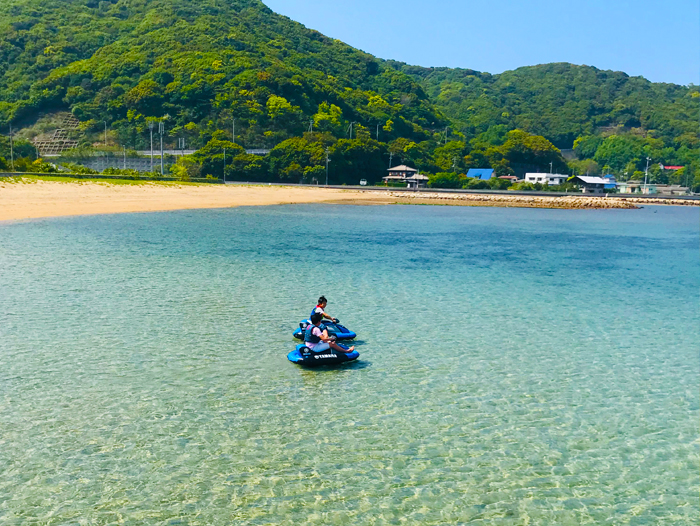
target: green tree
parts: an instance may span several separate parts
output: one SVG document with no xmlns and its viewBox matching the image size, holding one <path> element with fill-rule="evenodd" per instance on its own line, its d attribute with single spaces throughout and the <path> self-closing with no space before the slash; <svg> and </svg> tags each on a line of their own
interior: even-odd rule
<svg viewBox="0 0 700 526">
<path fill-rule="evenodd" d="M 612 135 L 604 139 L 596 151 L 594 158 L 600 165 L 607 165 L 619 172 L 623 172 L 626 166 L 630 163 L 637 163 L 644 157 L 644 141 L 640 137 L 632 135 Z"/>
<path fill-rule="evenodd" d="M 532 135 L 520 130 L 515 130 L 507 133 L 507 139 L 503 145 L 499 148 L 503 157 L 510 165 L 517 164 L 534 166 L 544 171 L 549 171 L 550 167 L 556 173 L 560 173 L 567 170 L 567 165 L 561 154 L 560 150 L 544 137 Z"/>
<path fill-rule="evenodd" d="M 187 156 L 183 156 L 178 158 L 175 164 L 170 167 L 171 174 L 179 181 L 190 181 L 190 180 L 201 176 L 201 167 L 199 162 L 193 156 L 189 155 Z"/>
<path fill-rule="evenodd" d="M 332 184 L 358 184 L 361 179 L 366 179 L 371 186 L 380 180 L 385 174 L 388 160 L 385 147 L 374 139 L 341 139 L 332 147 L 330 155 L 331 161 L 330 180 Z"/>
<path fill-rule="evenodd" d="M 429 176 L 428 186 L 432 188 L 436 188 L 455 189 L 462 188 L 466 181 L 466 176 L 451 172 L 442 172 Z"/>
<path fill-rule="evenodd" d="M 338 134 L 342 133 L 343 124 L 342 117 L 342 112 L 341 108 L 333 104 L 329 104 L 328 102 L 324 102 L 319 105 L 318 110 L 313 116 L 314 125 L 317 130 Z"/>
<path fill-rule="evenodd" d="M 245 153 L 245 149 L 229 140 L 225 139 L 226 135 L 222 130 L 217 130 L 206 144 L 192 155 L 192 159 L 196 161 L 201 167 L 201 175 L 204 176 L 212 175 L 218 178 L 223 178 L 226 159 L 230 162 L 236 157 Z"/>
<path fill-rule="evenodd" d="M 231 180 L 257 182 L 263 182 L 272 180 L 269 173 L 269 167 L 266 158 L 260 156 L 247 154 L 236 155 L 226 169 L 227 179 Z"/>
</svg>

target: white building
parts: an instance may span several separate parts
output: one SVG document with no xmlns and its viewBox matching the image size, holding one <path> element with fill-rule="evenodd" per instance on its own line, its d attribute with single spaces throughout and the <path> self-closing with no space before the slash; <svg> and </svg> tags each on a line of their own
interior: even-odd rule
<svg viewBox="0 0 700 526">
<path fill-rule="evenodd" d="M 386 182 L 406 182 L 408 188 L 418 188 L 425 187 L 429 179 L 428 177 L 417 172 L 419 171 L 405 165 L 401 165 L 396 167 L 388 169 L 389 175 L 382 178 Z"/>
<path fill-rule="evenodd" d="M 538 183 L 552 185 L 558 185 L 562 184 L 566 182 L 570 176 L 566 175 L 559 174 L 539 173 L 525 173 L 525 181 L 529 183 Z"/>
</svg>

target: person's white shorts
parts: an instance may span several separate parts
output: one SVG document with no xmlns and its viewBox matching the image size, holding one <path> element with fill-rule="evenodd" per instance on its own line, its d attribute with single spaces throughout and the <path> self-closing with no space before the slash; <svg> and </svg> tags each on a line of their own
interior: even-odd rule
<svg viewBox="0 0 700 526">
<path fill-rule="evenodd" d="M 314 353 L 318 353 L 326 351 L 330 349 L 330 347 L 329 343 L 326 343 L 323 342 L 316 344 L 312 350 Z"/>
</svg>

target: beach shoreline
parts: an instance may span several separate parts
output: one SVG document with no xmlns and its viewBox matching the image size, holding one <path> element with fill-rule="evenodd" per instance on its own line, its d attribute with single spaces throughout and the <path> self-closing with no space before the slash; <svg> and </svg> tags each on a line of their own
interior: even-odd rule
<svg viewBox="0 0 700 526">
<path fill-rule="evenodd" d="M 228 208 L 243 206 L 254 206 L 335 202 L 343 202 L 362 197 L 367 198 L 360 192 L 331 189 L 258 185 L 233 185 L 187 184 L 152 182 L 76 180 L 56 181 L 33 178 L 23 178 L 15 181 L 0 180 L 0 222 L 56 217 L 129 213 L 159 212 L 181 210 Z"/>
<path fill-rule="evenodd" d="M 642 204 L 699 205 L 698 201 L 633 199 L 628 198 L 576 196 L 528 196 L 518 195 L 413 193 L 401 192 L 311 187 L 256 184 L 246 185 L 218 185 L 151 182 L 76 180 L 47 180 L 43 178 L 24 177 L 0 180 L 0 222 L 54 217 L 222 208 L 271 205 L 324 203 L 366 205 L 396 204 L 574 209 L 636 209 Z"/>
</svg>

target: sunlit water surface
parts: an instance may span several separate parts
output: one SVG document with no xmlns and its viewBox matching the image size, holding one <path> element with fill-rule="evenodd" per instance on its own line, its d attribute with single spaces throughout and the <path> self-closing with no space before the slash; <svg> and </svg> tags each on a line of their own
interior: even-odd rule
<svg viewBox="0 0 700 526">
<path fill-rule="evenodd" d="M 635 211 L 574 211 L 441 207 L 363 207 L 314 205 L 56 219 L 0 224 L 0 525 L 452 524 L 537 525 L 697 525 L 700 519 L 698 301 L 700 285 L 698 209 L 651 207 Z M 335 370 L 304 370 L 287 362 L 293 328 L 309 311 L 320 293 L 330 297 L 329 311 L 359 334 L 360 362 Z"/>
</svg>

